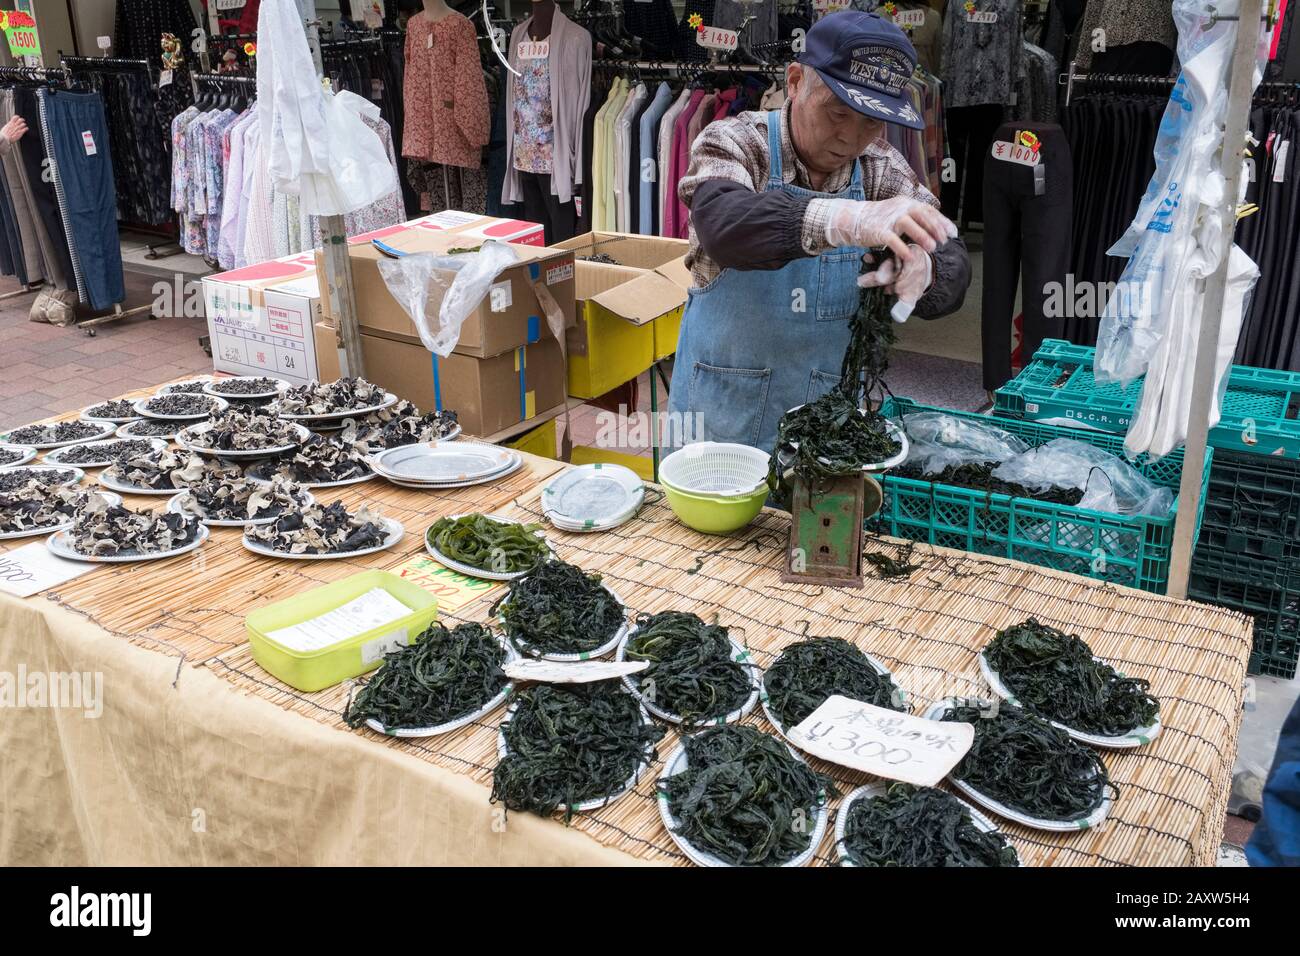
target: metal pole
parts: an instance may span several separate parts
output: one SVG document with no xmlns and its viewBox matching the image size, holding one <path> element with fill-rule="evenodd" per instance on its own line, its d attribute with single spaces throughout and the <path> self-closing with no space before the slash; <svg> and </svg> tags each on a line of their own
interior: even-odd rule
<svg viewBox="0 0 1300 956">
<path fill-rule="evenodd" d="M 1232 240 L 1234 234 L 1252 92 L 1253 72 L 1264 0 L 1240 0 L 1238 29 L 1228 89 L 1229 93 L 1221 165 L 1226 182 L 1225 201 L 1219 212 L 1220 227 L 1226 239 L 1224 257 L 1206 284 L 1204 308 L 1196 351 L 1188 434 L 1185 444 L 1184 457 L 1167 594 L 1180 600 L 1186 597 L 1198 513 L 1201 507 L 1201 484 L 1205 459 L 1216 361 Z"/>
</svg>

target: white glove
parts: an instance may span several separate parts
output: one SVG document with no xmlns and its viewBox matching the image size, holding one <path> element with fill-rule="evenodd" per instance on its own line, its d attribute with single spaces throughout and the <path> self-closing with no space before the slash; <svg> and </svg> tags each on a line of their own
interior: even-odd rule
<svg viewBox="0 0 1300 956">
<path fill-rule="evenodd" d="M 864 289 L 882 287 L 899 300 L 891 311 L 895 320 L 901 323 L 909 317 L 915 305 L 926 292 L 933 280 L 933 266 L 930 256 L 914 244 L 909 244 L 910 258 L 900 266 L 897 260 L 891 257 L 886 259 L 876 270 L 858 276 L 857 284 Z"/>
<path fill-rule="evenodd" d="M 839 199 L 820 200 L 827 203 L 826 241 L 833 247 L 858 246 L 871 248 L 889 247 L 904 264 L 910 257 L 908 241 L 931 253 L 941 244 L 957 236 L 957 227 L 934 207 L 910 198 L 899 196 L 884 201 L 867 202 Z"/>
</svg>

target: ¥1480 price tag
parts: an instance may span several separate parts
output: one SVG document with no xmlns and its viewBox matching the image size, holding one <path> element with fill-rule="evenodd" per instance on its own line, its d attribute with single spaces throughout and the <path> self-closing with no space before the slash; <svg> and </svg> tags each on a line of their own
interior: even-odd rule
<svg viewBox="0 0 1300 956">
<path fill-rule="evenodd" d="M 973 743 L 974 727 L 967 723 L 928 720 L 835 694 L 789 732 L 790 739 L 808 753 L 849 768 L 921 786 L 933 786 L 945 777 L 965 755 Z"/>
<path fill-rule="evenodd" d="M 738 47 L 738 32 L 711 26 L 707 26 L 697 31 L 696 37 L 698 45 L 705 48 L 723 51 L 735 51 Z"/>
<path fill-rule="evenodd" d="M 897 10 L 893 15 L 894 22 L 900 27 L 909 28 L 915 28 L 924 27 L 926 20 L 926 10 Z"/>
</svg>

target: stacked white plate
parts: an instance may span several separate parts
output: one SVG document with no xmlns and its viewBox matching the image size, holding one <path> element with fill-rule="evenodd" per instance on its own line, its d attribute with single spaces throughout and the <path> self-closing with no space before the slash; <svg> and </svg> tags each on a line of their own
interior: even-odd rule
<svg viewBox="0 0 1300 956">
<path fill-rule="evenodd" d="M 542 506 L 544 515 L 554 526 L 563 530 L 582 532 L 607 530 L 630 520 L 637 512 L 644 500 L 644 483 L 632 470 L 620 465 L 597 463 L 566 469 L 542 489 Z"/>
<path fill-rule="evenodd" d="M 372 454 L 367 459 L 378 475 L 399 486 L 422 489 L 455 488 L 474 486 L 507 476 L 522 467 L 522 456 L 512 449 L 475 441 L 440 442 L 401 446 Z"/>
</svg>

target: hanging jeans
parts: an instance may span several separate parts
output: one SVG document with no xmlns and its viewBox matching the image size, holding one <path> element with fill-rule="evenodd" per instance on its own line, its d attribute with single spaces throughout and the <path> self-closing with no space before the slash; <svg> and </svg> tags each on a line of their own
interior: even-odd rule
<svg viewBox="0 0 1300 956">
<path fill-rule="evenodd" d="M 98 94 L 43 90 L 39 91 L 42 134 L 52 152 L 52 172 L 64 228 L 69 237 L 79 296 L 96 311 L 106 309 L 126 298 L 116 216 L 114 177 L 103 101 Z"/>
<path fill-rule="evenodd" d="M 1011 379 L 1011 335 L 1017 280 L 1021 281 L 1023 324 L 1021 362 L 1028 363 L 1045 338 L 1061 338 L 1068 290 L 1066 284 L 1071 249 L 1073 172 L 1069 147 L 1062 128 L 1056 124 L 1010 123 L 998 127 L 992 142 L 1014 143 L 1017 131 L 1034 132 L 1040 143 L 1038 166 L 1033 167 L 994 157 L 992 143 L 985 161 L 983 181 L 984 238 L 982 316 L 983 379 L 986 390 L 995 390 Z"/>
</svg>

